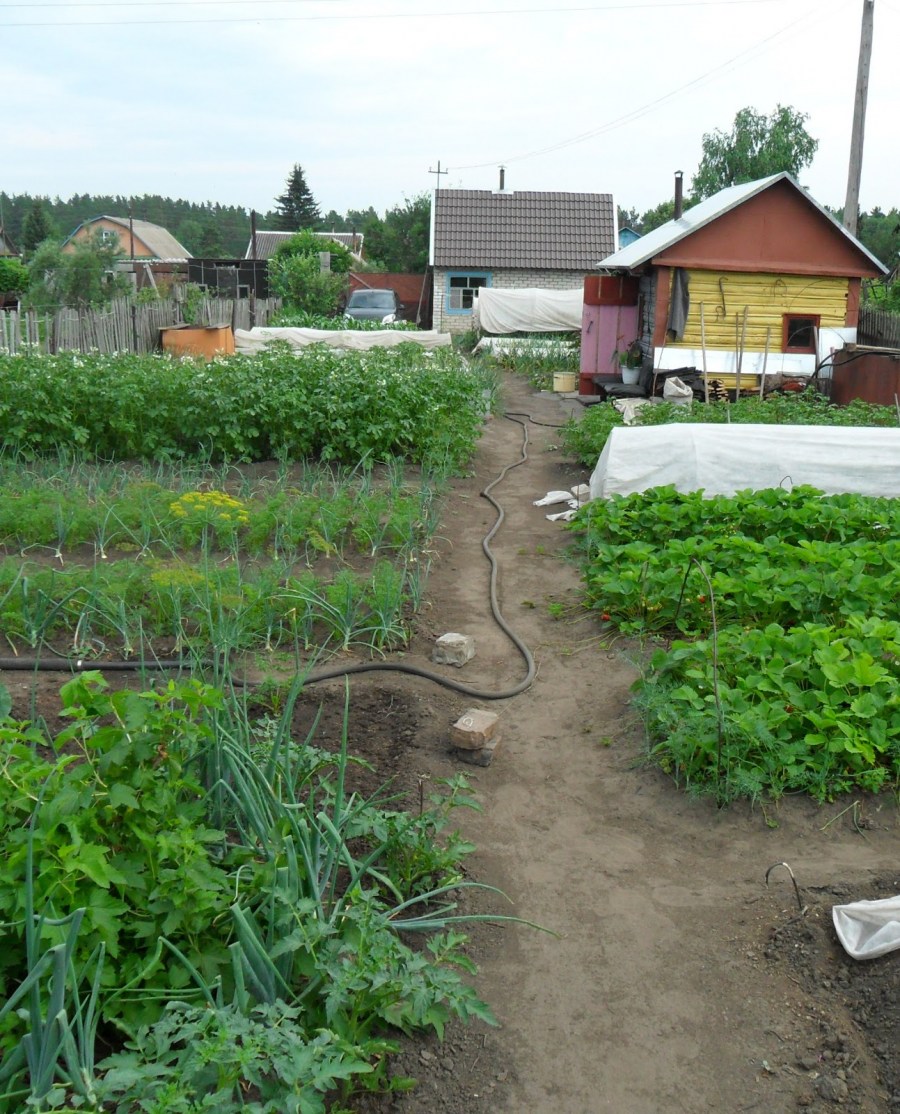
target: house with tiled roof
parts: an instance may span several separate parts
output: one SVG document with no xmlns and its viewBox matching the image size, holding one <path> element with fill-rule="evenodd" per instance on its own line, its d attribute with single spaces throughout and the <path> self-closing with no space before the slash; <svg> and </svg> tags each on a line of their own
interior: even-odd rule
<svg viewBox="0 0 900 1114">
<path fill-rule="evenodd" d="M 250 259 L 266 260 L 271 258 L 279 246 L 296 234 L 296 232 L 280 231 L 256 231 L 255 256 L 253 239 L 248 242 L 245 258 Z M 324 232 L 318 231 L 314 234 L 323 240 L 334 241 L 344 246 L 358 259 L 362 258 L 364 237 L 362 233 L 354 232 Z"/>
<path fill-rule="evenodd" d="M 184 262 L 193 257 L 189 251 L 166 229 L 149 221 L 103 215 L 82 222 L 64 242 L 62 251 L 72 251 L 77 243 L 87 241 L 98 235 L 106 243 L 112 244 L 126 257 L 146 261 Z"/>
<path fill-rule="evenodd" d="M 585 277 L 595 269 L 597 261 L 614 252 L 617 243 L 616 212 L 612 194 L 528 191 L 440 189 L 433 194 L 430 260 L 433 271 L 433 301 L 434 329 L 458 334 L 471 328 L 473 301 L 483 287 L 561 290 L 582 289 Z"/>
</svg>

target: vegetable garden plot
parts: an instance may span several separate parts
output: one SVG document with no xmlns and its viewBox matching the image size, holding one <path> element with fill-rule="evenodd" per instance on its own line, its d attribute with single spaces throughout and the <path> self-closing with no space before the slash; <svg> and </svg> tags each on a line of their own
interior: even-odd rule
<svg viewBox="0 0 900 1114">
<path fill-rule="evenodd" d="M 574 527 L 582 537 L 587 598 L 606 619 L 629 633 L 689 634 L 695 641 L 676 640 L 653 654 L 636 696 L 647 720 L 651 758 L 693 791 L 715 793 L 720 800 L 804 791 L 821 800 L 852 790 L 873 791 L 900 784 L 900 627 L 896 594 L 900 563 L 900 500 L 847 495 L 829 496 L 810 488 L 748 492 L 708 499 L 662 487 L 647 493 L 592 502 L 580 512 Z"/>
</svg>

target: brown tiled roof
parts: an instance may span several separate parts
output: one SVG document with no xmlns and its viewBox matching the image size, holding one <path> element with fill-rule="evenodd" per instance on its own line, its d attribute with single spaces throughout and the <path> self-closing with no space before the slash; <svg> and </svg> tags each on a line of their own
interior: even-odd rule
<svg viewBox="0 0 900 1114">
<path fill-rule="evenodd" d="M 615 250 L 615 211 L 612 194 L 523 191 L 515 192 L 496 192 L 487 190 L 439 189 L 435 194 L 433 261 L 436 267 L 559 269 L 586 272 L 594 269 L 597 261 Z"/>
</svg>

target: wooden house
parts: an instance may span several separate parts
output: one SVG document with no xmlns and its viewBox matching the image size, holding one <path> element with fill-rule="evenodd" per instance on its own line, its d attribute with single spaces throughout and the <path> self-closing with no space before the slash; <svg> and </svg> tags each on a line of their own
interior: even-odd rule
<svg viewBox="0 0 900 1114">
<path fill-rule="evenodd" d="M 596 267 L 596 261 L 614 250 L 616 243 L 616 211 L 611 194 L 526 191 L 497 190 L 438 189 L 433 194 L 430 260 L 433 270 L 433 327 L 440 332 L 461 333 L 473 328 L 473 304 L 480 288 L 581 290 L 586 276 Z"/>
<path fill-rule="evenodd" d="M 151 260 L 182 263 L 191 258 L 191 253 L 170 233 L 164 228 L 148 221 L 123 217 L 99 216 L 82 222 L 64 242 L 62 248 L 63 252 L 74 250 L 74 245 L 98 236 L 106 243 L 112 244 L 127 259 L 133 258 L 140 261 Z"/>
<path fill-rule="evenodd" d="M 730 388 L 759 386 L 759 376 L 805 377 L 815 373 L 832 352 L 855 340 L 862 279 L 884 276 L 886 268 L 786 172 L 723 190 L 599 262 L 596 275 L 586 279 L 580 391 L 594 394 L 597 379 L 618 372 L 619 355 L 639 344 L 644 366 L 657 371 L 704 370 Z"/>
</svg>

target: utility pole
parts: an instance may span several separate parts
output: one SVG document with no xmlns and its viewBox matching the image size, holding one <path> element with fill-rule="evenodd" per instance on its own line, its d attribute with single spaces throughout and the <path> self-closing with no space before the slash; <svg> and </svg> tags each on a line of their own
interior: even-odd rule
<svg viewBox="0 0 900 1114">
<path fill-rule="evenodd" d="M 857 230 L 866 109 L 870 64 L 873 41 L 874 0 L 863 0 L 862 23 L 850 153 L 847 193 L 844 208 L 843 225 L 855 237 Z"/>
<path fill-rule="evenodd" d="M 440 160 L 438 160 L 436 170 L 429 168 L 428 173 L 436 175 L 436 189 L 440 189 L 440 177 L 449 173 L 448 169 L 442 170 Z"/>
</svg>

